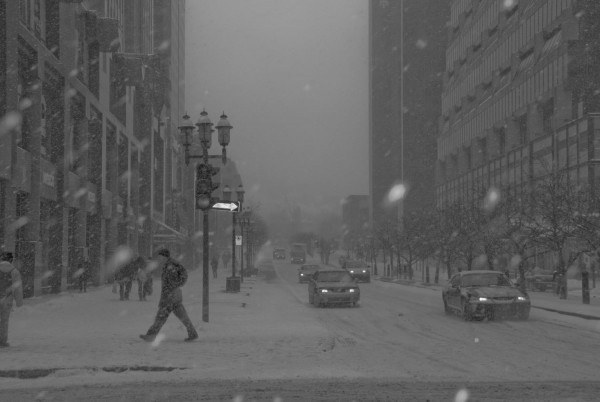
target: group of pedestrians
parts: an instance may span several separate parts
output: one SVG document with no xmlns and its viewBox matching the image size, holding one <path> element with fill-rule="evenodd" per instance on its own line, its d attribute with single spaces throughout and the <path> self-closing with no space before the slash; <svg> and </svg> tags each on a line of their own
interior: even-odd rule
<svg viewBox="0 0 600 402">
<path fill-rule="evenodd" d="M 228 253 L 224 253 L 224 254 L 220 256 L 216 252 L 211 254 L 213 254 L 213 257 L 211 259 L 211 265 L 213 274 L 213 278 L 218 278 L 219 258 L 220 258 L 226 270 L 231 259 L 231 255 Z"/>
<path fill-rule="evenodd" d="M 129 300 L 133 282 L 137 281 L 138 287 L 138 296 L 140 301 L 146 301 L 146 297 L 152 294 L 153 281 L 151 269 L 149 270 L 151 258 L 146 260 L 141 256 L 137 256 L 121 267 L 116 271 L 114 277 L 113 292 L 117 294 L 117 286 L 119 295 L 121 301 Z"/>
<path fill-rule="evenodd" d="M 186 343 L 198 339 L 198 333 L 188 315 L 183 303 L 182 287 L 186 284 L 188 276 L 187 271 L 183 265 L 171 257 L 168 249 L 162 248 L 157 251 L 154 262 L 161 271 L 161 292 L 156 315 L 153 323 L 145 334 L 139 335 L 144 341 L 153 342 L 172 312 L 185 326 L 188 335 L 185 339 Z M 0 252 L 0 348 L 8 348 L 8 326 L 10 314 L 14 303 L 19 307 L 23 305 L 22 279 L 20 274 L 13 264 L 14 255 L 10 252 Z M 120 300 L 128 300 L 133 280 L 137 280 L 140 300 L 146 300 L 146 296 L 152 293 L 152 274 L 150 269 L 150 261 L 146 261 L 143 257 L 138 256 L 119 269 L 115 274 L 115 282 L 119 287 Z"/>
</svg>

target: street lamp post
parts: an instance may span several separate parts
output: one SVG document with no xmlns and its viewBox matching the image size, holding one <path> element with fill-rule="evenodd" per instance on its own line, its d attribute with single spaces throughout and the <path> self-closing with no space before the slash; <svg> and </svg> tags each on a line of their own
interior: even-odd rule
<svg viewBox="0 0 600 402">
<path fill-rule="evenodd" d="M 201 159 L 202 162 L 196 165 L 195 199 L 195 208 L 203 210 L 203 302 L 202 317 L 204 322 L 209 322 L 209 234 L 208 213 L 215 200 L 212 196 L 212 191 L 219 187 L 219 183 L 212 180 L 212 176 L 218 173 L 219 169 L 209 164 L 209 156 L 208 151 L 212 144 L 213 125 L 208 116 L 207 112 L 203 109 L 196 125 L 197 131 L 202 149 L 202 155 L 190 155 L 190 148 L 192 144 L 192 137 L 194 133 L 194 127 L 188 115 L 184 115 L 182 125 L 178 127 L 181 132 L 186 165 L 189 165 L 190 159 Z M 223 164 L 227 162 L 226 149 L 230 141 L 230 131 L 232 127 L 227 119 L 227 117 L 223 112 L 217 126 L 219 144 L 223 147 L 221 156 Z"/>
</svg>

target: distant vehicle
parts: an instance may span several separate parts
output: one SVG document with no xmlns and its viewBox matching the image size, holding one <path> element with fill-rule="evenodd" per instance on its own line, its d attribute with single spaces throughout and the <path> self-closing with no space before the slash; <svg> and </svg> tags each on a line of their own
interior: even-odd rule
<svg viewBox="0 0 600 402">
<path fill-rule="evenodd" d="M 291 263 L 302 264 L 306 263 L 306 246 L 302 243 L 295 243 L 291 245 L 290 256 Z"/>
<path fill-rule="evenodd" d="M 476 270 L 460 272 L 452 276 L 447 285 L 442 292 L 442 296 L 445 313 L 450 314 L 457 311 L 467 321 L 486 318 L 491 319 L 507 316 L 515 316 L 520 319 L 528 319 L 531 306 L 529 297 L 511 283 L 509 279 L 500 271 Z"/>
<path fill-rule="evenodd" d="M 540 274 L 535 274 L 525 277 L 526 289 L 532 291 L 539 291 L 543 292 L 547 290 L 554 290 L 555 284 L 552 273 L 542 273 Z"/>
<path fill-rule="evenodd" d="M 352 277 L 356 279 L 360 282 L 370 283 L 371 279 L 371 268 L 367 264 L 362 261 L 358 260 L 345 260 L 342 267 L 350 273 Z"/>
<path fill-rule="evenodd" d="M 305 264 L 300 267 L 298 271 L 298 277 L 299 283 L 305 283 L 310 281 L 310 279 L 314 273 L 318 270 L 322 268 L 320 265 L 315 264 L 311 264 L 309 265 Z"/>
<path fill-rule="evenodd" d="M 286 250 L 282 248 L 276 248 L 273 252 L 273 259 L 276 260 L 281 260 L 281 259 L 285 260 L 286 258 Z"/>
<path fill-rule="evenodd" d="M 325 306 L 331 304 L 343 304 L 348 303 L 356 306 L 360 298 L 360 290 L 356 282 L 348 272 L 344 270 L 329 270 L 317 270 L 310 279 L 308 286 L 308 294 L 309 302 L 315 306 Z"/>
</svg>

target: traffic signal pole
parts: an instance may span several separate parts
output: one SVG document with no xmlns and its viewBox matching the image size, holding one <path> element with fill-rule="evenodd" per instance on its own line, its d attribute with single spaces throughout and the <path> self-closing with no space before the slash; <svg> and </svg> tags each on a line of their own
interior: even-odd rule
<svg viewBox="0 0 600 402">
<path fill-rule="evenodd" d="M 209 268 L 208 270 L 209 262 L 209 210 L 204 208 L 203 213 L 203 295 L 202 314 L 204 323 L 209 321 Z"/>
</svg>

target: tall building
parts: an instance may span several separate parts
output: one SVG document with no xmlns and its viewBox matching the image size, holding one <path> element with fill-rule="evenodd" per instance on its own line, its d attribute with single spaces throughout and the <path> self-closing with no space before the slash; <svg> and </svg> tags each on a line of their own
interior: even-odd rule
<svg viewBox="0 0 600 402">
<path fill-rule="evenodd" d="M 181 148 L 177 139 L 179 118 L 183 114 L 184 0 L 101 0 L 79 1 L 0 0 L 0 154 L 0 248 L 15 251 L 24 281 L 26 296 L 65 290 L 76 282 L 80 262 L 88 257 L 92 264 L 92 280 L 99 285 L 110 275 L 105 263 L 118 246 L 125 244 L 141 255 L 149 255 L 156 246 L 170 244 L 176 253 L 188 249 L 193 228 L 193 201 L 184 182 L 193 180 L 182 162 Z"/>
<path fill-rule="evenodd" d="M 350 195 L 344 199 L 342 206 L 343 242 L 343 246 L 347 250 L 355 249 L 360 244 L 366 241 L 368 232 L 369 218 L 369 197 L 366 195 Z"/>
<path fill-rule="evenodd" d="M 490 0 L 478 2 L 456 0 L 452 2 L 448 31 L 450 38 L 446 52 L 446 65 L 438 147 L 437 202 L 441 205 L 467 199 L 477 192 L 492 187 L 507 190 L 519 197 L 540 177 L 554 167 L 568 171 L 571 179 L 589 188 L 593 194 L 598 194 L 600 172 L 594 163 L 600 156 L 598 147 L 600 120 L 596 113 L 600 112 L 600 77 L 597 67 L 600 63 L 600 2 L 589 0 L 542 0 L 520 1 Z"/>
<path fill-rule="evenodd" d="M 444 66 L 444 52 L 447 35 L 445 25 L 449 15 L 449 3 L 437 0 L 370 0 L 370 139 L 369 143 L 370 211 L 370 221 L 375 225 L 383 220 L 398 220 L 405 214 L 434 204 L 434 185 L 437 127 L 438 123 Z M 406 196 L 401 202 L 389 203 L 388 196 L 393 186 L 402 183 L 406 189 Z"/>
</svg>

